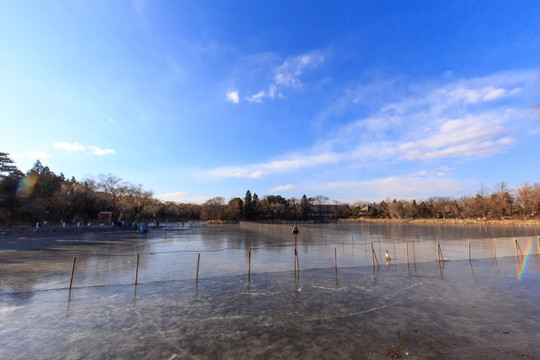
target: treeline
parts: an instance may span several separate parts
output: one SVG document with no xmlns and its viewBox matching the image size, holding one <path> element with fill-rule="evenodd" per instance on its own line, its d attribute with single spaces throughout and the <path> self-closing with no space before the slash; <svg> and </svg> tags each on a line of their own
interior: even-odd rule
<svg viewBox="0 0 540 360">
<path fill-rule="evenodd" d="M 360 201 L 353 204 L 340 203 L 336 201 L 330 202 L 327 197 L 319 195 L 308 199 L 305 194 L 301 199 L 294 198 L 286 199 L 278 195 L 269 195 L 259 199 L 256 193 L 252 196 L 249 189 L 244 198 L 234 198 L 226 203 L 224 198 L 218 197 L 209 200 L 202 205 L 201 214 L 201 219 L 236 220 L 336 220 L 349 218 L 394 219 L 404 220 L 409 219 L 475 219 L 492 220 L 515 219 L 540 219 L 540 183 L 531 184 L 524 182 L 515 189 L 510 189 L 505 182 L 501 182 L 490 190 L 482 185 L 474 196 L 464 196 L 460 198 L 442 197 L 431 197 L 426 200 L 419 202 L 415 200 L 386 200 L 379 202 L 366 202 Z"/>
<path fill-rule="evenodd" d="M 80 222 L 84 224 L 95 221 L 100 211 L 112 211 L 114 221 L 136 222 L 142 219 L 168 219 L 180 221 L 200 218 L 201 209 L 199 205 L 164 202 L 155 199 L 151 191 L 145 190 L 142 186 L 131 183 L 111 174 L 100 174 L 97 179 L 89 178 L 78 182 L 75 178 L 67 179 L 62 173 L 58 175 L 45 166 L 38 160 L 31 169 L 24 173 L 15 167 L 12 161 L 6 153 L 0 153 L 0 224 L 7 225 L 27 224 L 36 222 L 54 224 L 62 221 L 68 224 Z"/>
<path fill-rule="evenodd" d="M 351 217 L 356 218 L 362 217 L 373 218 L 406 219 L 472 219 L 495 220 L 514 219 L 527 220 L 540 218 L 540 183 L 531 184 L 526 181 L 514 189 L 510 189 L 504 181 L 489 189 L 482 185 L 474 196 L 464 196 L 459 198 L 443 197 L 431 197 L 419 203 L 415 200 L 388 200 L 377 203 L 357 203 L 351 209 Z"/>
<path fill-rule="evenodd" d="M 263 221 L 285 220 L 302 221 L 308 220 L 327 221 L 349 218 L 420 219 L 529 219 L 540 218 L 540 183 L 530 184 L 526 182 L 511 190 L 504 181 L 489 189 L 482 185 L 475 195 L 458 198 L 444 197 L 431 197 L 424 201 L 388 199 L 380 202 L 358 202 L 351 204 L 332 202 L 324 195 L 287 199 L 279 195 L 267 195 L 261 198 L 248 190 L 243 198 L 236 197 L 227 201 L 222 197 L 214 197 L 201 205 L 197 204 L 166 202 L 154 198 L 152 192 L 111 174 L 101 174 L 96 178 L 90 178 L 79 181 L 74 178 L 66 179 L 62 173 L 57 175 L 38 160 L 25 174 L 15 167 L 8 154 L 0 152 L 0 225 L 28 224 L 33 222 L 70 223 L 95 221 L 100 211 L 112 211 L 114 221 L 137 222 L 141 220 L 175 221 L 208 220 L 236 221 L 240 220 Z"/>
</svg>

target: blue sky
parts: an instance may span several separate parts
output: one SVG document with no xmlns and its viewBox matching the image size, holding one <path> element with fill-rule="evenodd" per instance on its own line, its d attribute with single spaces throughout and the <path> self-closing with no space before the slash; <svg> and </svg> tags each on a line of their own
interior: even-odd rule
<svg viewBox="0 0 540 360">
<path fill-rule="evenodd" d="M 0 118 L 2 131 L 0 151 L 9 152 L 21 170 L 29 170 L 38 158 L 55 172 L 79 179 L 108 172 L 149 189 L 161 199 L 198 203 L 215 196 L 243 197 L 248 188 L 259 195 L 278 194 L 288 198 L 321 195 L 340 201 L 425 198 L 432 196 L 474 195 L 482 183 L 490 187 L 504 180 L 513 188 L 525 181 L 540 182 L 540 118 L 531 112 L 540 100 L 540 8 L 537 1 L 203 1 L 16 1 L 0 3 Z"/>
</svg>

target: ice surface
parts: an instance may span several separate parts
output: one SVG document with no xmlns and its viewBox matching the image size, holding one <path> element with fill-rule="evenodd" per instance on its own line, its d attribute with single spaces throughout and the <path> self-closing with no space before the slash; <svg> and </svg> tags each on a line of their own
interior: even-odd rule
<svg viewBox="0 0 540 360">
<path fill-rule="evenodd" d="M 66 235 L 43 239 L 20 240 L 41 243 L 28 250 L 20 242 L 18 248 L 4 243 L 0 255 L 0 358 L 4 359 L 100 359 L 104 358 L 203 359 L 279 358 L 382 359 L 397 357 L 420 359 L 491 359 L 540 358 L 540 260 L 536 246 L 532 248 L 523 277 L 518 280 L 524 258 L 515 256 L 513 236 L 517 236 L 523 250 L 534 234 L 517 230 L 499 235 L 497 242 L 510 244 L 513 254 L 496 257 L 479 256 L 467 261 L 468 237 L 478 242 L 476 253 L 492 251 L 492 241 L 484 232 L 472 237 L 471 232 L 447 238 L 416 235 L 419 252 L 430 252 L 435 241 L 439 240 L 443 249 L 466 257 L 439 263 L 435 256 L 426 261 L 381 263 L 379 268 L 373 268 L 371 254 L 361 245 L 343 244 L 327 233 L 324 240 L 315 238 L 299 241 L 300 273 L 293 272 L 293 241 L 290 235 L 243 229 L 232 226 L 169 232 L 82 235 L 78 238 Z M 405 244 L 394 228 L 394 239 L 387 233 L 367 236 L 369 244 L 379 236 L 384 247 Z M 68 290 L 73 256 L 78 256 L 74 289 Z M 142 253 L 139 276 L 142 284 L 134 286 L 136 256 Z M 251 277 L 247 276 L 247 250 L 253 247 Z M 196 257 L 201 255 L 199 280 L 195 281 Z M 349 231 L 363 238 L 362 231 L 350 227 L 335 231 Z M 338 270 L 334 269 L 334 245 L 338 259 Z"/>
</svg>

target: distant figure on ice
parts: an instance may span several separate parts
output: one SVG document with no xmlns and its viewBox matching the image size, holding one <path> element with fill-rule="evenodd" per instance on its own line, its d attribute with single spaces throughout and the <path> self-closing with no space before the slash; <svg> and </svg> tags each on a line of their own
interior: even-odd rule
<svg viewBox="0 0 540 360">
<path fill-rule="evenodd" d="M 295 225 L 292 230 L 292 234 L 293 234 L 297 235 L 299 232 L 299 230 L 297 226 L 297 223 L 295 223 Z"/>
<path fill-rule="evenodd" d="M 386 259 L 386 261 L 389 262 L 392 260 L 390 257 L 388 250 L 386 250 L 386 255 L 385 253 Z"/>
</svg>

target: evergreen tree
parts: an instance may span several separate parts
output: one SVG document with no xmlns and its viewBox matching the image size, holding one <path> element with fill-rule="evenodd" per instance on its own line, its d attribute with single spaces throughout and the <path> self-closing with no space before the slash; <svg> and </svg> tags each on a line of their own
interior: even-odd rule
<svg viewBox="0 0 540 360">
<path fill-rule="evenodd" d="M 8 153 L 0 152 L 0 179 L 2 179 L 7 176 L 8 176 L 12 173 L 17 172 L 18 170 L 16 166 L 12 165 L 14 162 L 13 160 L 9 158 L 9 154 Z"/>
<path fill-rule="evenodd" d="M 252 196 L 250 190 L 247 190 L 245 197 L 243 206 L 244 208 L 244 218 L 248 220 L 254 219 L 253 218 L 253 207 Z"/>
<path fill-rule="evenodd" d="M 302 220 L 307 220 L 309 217 L 311 213 L 311 207 L 310 198 L 309 200 L 305 194 L 304 194 L 300 202 L 300 213 Z"/>
<path fill-rule="evenodd" d="M 252 218 L 257 219 L 260 213 L 259 210 L 260 203 L 259 205 L 259 199 L 257 194 L 255 193 L 253 194 L 252 203 Z"/>
</svg>

